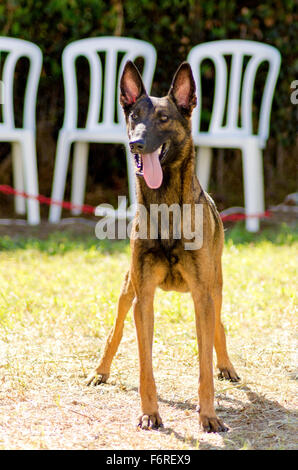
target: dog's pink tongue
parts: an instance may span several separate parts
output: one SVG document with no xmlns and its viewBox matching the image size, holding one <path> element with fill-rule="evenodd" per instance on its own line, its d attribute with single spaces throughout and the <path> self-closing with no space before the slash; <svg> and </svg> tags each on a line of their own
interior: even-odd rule
<svg viewBox="0 0 298 470">
<path fill-rule="evenodd" d="M 160 187 L 162 183 L 163 178 L 163 174 L 159 159 L 159 148 L 155 152 L 147 154 L 142 154 L 143 164 L 143 175 L 146 182 L 148 186 L 152 189 L 156 189 Z"/>
</svg>

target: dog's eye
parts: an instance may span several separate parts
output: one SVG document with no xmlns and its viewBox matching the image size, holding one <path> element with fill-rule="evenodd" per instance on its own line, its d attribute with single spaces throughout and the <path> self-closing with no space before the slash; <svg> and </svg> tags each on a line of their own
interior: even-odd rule
<svg viewBox="0 0 298 470">
<path fill-rule="evenodd" d="M 166 115 L 161 115 L 160 118 L 161 123 L 162 122 L 166 122 L 168 120 L 168 116 Z"/>
<path fill-rule="evenodd" d="M 131 116 L 132 120 L 137 120 L 139 116 L 138 115 L 137 113 L 132 113 Z"/>
</svg>

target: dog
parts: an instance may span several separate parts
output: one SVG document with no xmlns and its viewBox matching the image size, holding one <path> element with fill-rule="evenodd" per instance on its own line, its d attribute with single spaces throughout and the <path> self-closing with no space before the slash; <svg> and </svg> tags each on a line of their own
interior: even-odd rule
<svg viewBox="0 0 298 470">
<path fill-rule="evenodd" d="M 140 211 L 137 210 L 133 223 L 131 242 L 131 263 L 123 284 L 118 302 L 117 317 L 107 340 L 103 354 L 98 365 L 87 379 L 87 384 L 97 385 L 106 382 L 109 376 L 111 363 L 122 337 L 124 320 L 132 304 L 137 335 L 140 372 L 139 390 L 141 402 L 141 413 L 137 425 L 143 429 L 162 427 L 162 420 L 159 413 L 156 388 L 152 365 L 152 351 L 154 320 L 153 301 L 156 288 L 191 293 L 194 303 L 199 355 L 199 421 L 203 430 L 207 432 L 221 432 L 229 430 L 220 418 L 216 416 L 214 405 L 213 359 L 213 345 L 215 347 L 220 378 L 236 382 L 239 378 L 228 356 L 224 328 L 220 320 L 222 297 L 222 272 L 221 261 L 224 239 L 223 225 L 213 200 L 202 188 L 195 174 L 195 154 L 191 131 L 191 115 L 196 103 L 196 88 L 190 65 L 186 62 L 182 63 L 175 74 L 168 94 L 161 98 L 148 96 L 138 69 L 129 60 L 125 65 L 120 82 L 120 101 L 125 114 L 129 143 L 136 167 L 136 188 L 138 205 L 149 212 L 152 205 L 164 204 L 168 207 L 189 207 L 190 211 L 174 221 L 174 216 L 170 220 L 169 237 L 162 237 L 158 216 L 146 221 L 148 230 L 158 226 L 157 238 L 142 238 L 138 236 L 141 220 Z M 186 250 L 185 245 L 190 240 L 182 234 L 180 238 L 175 236 L 175 230 L 188 221 L 190 230 L 196 229 L 194 219 L 196 207 L 203 207 L 202 220 L 199 228 L 203 235 L 201 247 Z"/>
</svg>

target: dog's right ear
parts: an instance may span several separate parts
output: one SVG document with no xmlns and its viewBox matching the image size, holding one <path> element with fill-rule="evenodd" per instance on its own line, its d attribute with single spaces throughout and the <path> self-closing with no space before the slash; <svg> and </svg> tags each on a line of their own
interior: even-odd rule
<svg viewBox="0 0 298 470">
<path fill-rule="evenodd" d="M 142 95 L 146 94 L 146 91 L 142 81 L 141 75 L 136 67 L 133 62 L 127 61 L 124 68 L 120 82 L 120 91 L 121 89 L 120 97 L 120 102 L 125 111 L 126 110 L 129 109 Z"/>
</svg>

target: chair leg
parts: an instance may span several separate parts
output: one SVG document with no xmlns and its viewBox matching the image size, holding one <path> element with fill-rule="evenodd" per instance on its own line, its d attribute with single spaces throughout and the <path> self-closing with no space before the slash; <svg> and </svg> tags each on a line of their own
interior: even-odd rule
<svg viewBox="0 0 298 470">
<path fill-rule="evenodd" d="M 23 171 L 22 150 L 20 142 L 12 142 L 12 159 L 13 175 L 14 187 L 17 191 L 22 192 L 24 191 L 24 178 Z M 15 208 L 15 212 L 18 214 L 26 214 L 26 202 L 24 198 L 20 196 L 15 196 L 14 200 Z"/>
<path fill-rule="evenodd" d="M 88 154 L 89 146 L 88 142 L 78 142 L 74 144 L 73 170 L 72 171 L 72 183 L 71 202 L 76 205 L 81 206 L 83 205 L 84 201 L 87 173 Z M 79 215 L 82 211 L 79 209 L 74 209 L 70 212 L 75 215 Z"/>
<path fill-rule="evenodd" d="M 197 157 L 196 172 L 198 179 L 203 189 L 207 191 L 208 189 L 209 180 L 210 176 L 212 159 L 212 148 L 208 147 L 198 147 L 197 153 Z"/>
<path fill-rule="evenodd" d="M 23 140 L 21 144 L 22 150 L 23 165 L 24 173 L 24 177 L 25 191 L 30 195 L 34 196 L 38 196 L 38 176 L 36 156 L 35 134 L 28 134 Z M 29 225 L 36 225 L 40 223 L 40 215 L 39 204 L 38 200 L 29 198 L 27 200 L 27 217 Z"/>
<path fill-rule="evenodd" d="M 71 142 L 65 134 L 66 133 L 60 132 L 58 137 L 55 164 L 53 184 L 52 191 L 52 199 L 58 202 L 62 202 L 64 194 L 66 181 L 70 150 Z M 49 215 L 49 219 L 50 223 L 58 223 L 61 217 L 62 208 L 60 205 L 52 204 L 50 208 Z"/>
<path fill-rule="evenodd" d="M 242 150 L 243 158 L 243 166 L 244 188 L 246 215 L 260 214 L 264 212 L 264 194 L 263 171 L 263 160 L 262 151 L 258 146 L 256 140 L 249 140 Z M 249 217 L 246 221 L 246 229 L 250 232 L 255 232 L 259 231 L 260 221 L 258 217 Z"/>
<path fill-rule="evenodd" d="M 130 205 L 135 204 L 136 202 L 136 195 L 135 176 L 135 172 L 132 154 L 128 143 L 126 143 L 125 146 L 126 151 L 127 169 L 128 180 L 129 192 L 129 201 Z"/>
</svg>

